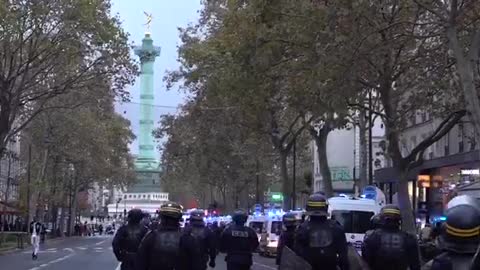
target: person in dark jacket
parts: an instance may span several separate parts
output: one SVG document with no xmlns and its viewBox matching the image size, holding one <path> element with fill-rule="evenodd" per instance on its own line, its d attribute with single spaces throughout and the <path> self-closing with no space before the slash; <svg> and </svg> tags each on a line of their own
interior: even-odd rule
<svg viewBox="0 0 480 270">
<path fill-rule="evenodd" d="M 380 228 L 375 230 L 369 236 L 365 238 L 362 248 L 362 256 L 372 270 L 382 270 L 386 269 L 397 270 L 420 270 L 420 263 L 418 253 L 418 245 L 415 236 L 406 233 L 400 230 L 401 222 L 401 216 L 400 209 L 394 205 L 386 205 L 381 210 L 381 218 L 382 220 Z"/>
<path fill-rule="evenodd" d="M 190 235 L 195 239 L 195 245 L 197 250 L 203 255 L 201 265 L 198 266 L 203 270 L 207 269 L 207 264 L 212 268 L 216 266 L 215 259 L 217 254 L 216 237 L 212 231 L 207 227 L 205 226 L 204 219 L 204 212 L 200 210 L 197 210 L 190 213 L 190 224 L 191 226 L 185 229 L 184 233 Z"/>
<path fill-rule="evenodd" d="M 172 202 L 164 204 L 160 207 L 159 214 L 161 221 L 157 229 L 148 233 L 144 238 L 139 248 L 137 260 L 137 266 L 136 270 L 200 270 L 203 256 L 200 251 L 196 249 L 194 238 L 188 234 L 182 234 L 180 226 L 180 221 L 182 217 L 182 213 L 183 207 L 177 203 Z"/>
<path fill-rule="evenodd" d="M 248 216 L 245 210 L 237 209 L 232 216 L 232 224 L 225 228 L 221 235 L 220 242 L 220 251 L 227 254 L 225 260 L 227 263 L 227 270 L 249 270 L 253 263 L 252 257 L 259 244 L 257 235 L 253 229 L 245 226 Z"/>
<path fill-rule="evenodd" d="M 146 227 L 140 224 L 143 217 L 143 212 L 139 209 L 131 209 L 128 214 L 128 223 L 120 227 L 115 236 L 112 243 L 112 248 L 117 260 L 121 262 L 121 270 L 135 270 L 135 262 L 139 246 L 143 238 L 148 231 Z"/>
<path fill-rule="evenodd" d="M 294 251 L 312 266 L 312 270 L 336 270 L 337 266 L 342 270 L 350 270 L 349 264 L 347 243 L 344 230 L 337 221 L 328 219 L 328 202 L 326 196 L 321 193 L 315 193 L 308 198 L 306 209 L 309 220 L 304 222 L 297 230 L 295 237 Z"/>
<path fill-rule="evenodd" d="M 294 240 L 296 225 L 297 220 L 295 215 L 290 213 L 288 213 L 283 216 L 282 220 L 284 227 L 285 225 L 285 230 L 281 233 L 278 244 L 276 260 L 276 264 L 280 266 L 282 251 L 285 246 L 293 250 L 294 248 Z"/>
<path fill-rule="evenodd" d="M 446 219 L 441 233 L 439 237 L 439 246 L 442 253 L 426 264 L 422 269 L 429 270 L 461 270 L 480 269 L 478 265 L 478 258 L 474 258 L 480 243 L 480 206 L 478 202 L 475 198 L 466 195 L 462 195 L 454 198 L 447 204 L 447 208 L 445 213 Z"/>
</svg>

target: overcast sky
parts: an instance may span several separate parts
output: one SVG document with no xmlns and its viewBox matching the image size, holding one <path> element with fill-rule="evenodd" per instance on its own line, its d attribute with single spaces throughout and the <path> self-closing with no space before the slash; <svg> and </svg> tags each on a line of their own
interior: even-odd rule
<svg viewBox="0 0 480 270">
<path fill-rule="evenodd" d="M 166 91 L 163 80 L 166 70 L 171 70 L 178 67 L 177 58 L 177 47 L 179 44 L 178 27 L 183 27 L 198 20 L 198 11 L 201 7 L 200 0 L 113 0 L 113 12 L 121 17 L 123 27 L 130 35 L 130 39 L 136 44 L 140 45 L 145 32 L 145 27 L 143 24 L 147 21 L 143 11 L 153 14 L 153 20 L 150 32 L 154 41 L 154 45 L 161 47 L 161 56 L 156 58 L 155 67 L 155 105 L 176 106 L 183 102 L 183 95 L 176 90 Z M 132 100 L 130 104 L 117 104 L 117 111 L 131 121 L 133 132 L 137 134 L 139 127 L 139 83 L 138 79 L 136 84 L 130 88 Z M 168 113 L 175 113 L 177 109 L 156 107 L 154 119 L 157 126 L 160 115 Z M 132 154 L 138 153 L 138 145 L 136 141 L 131 145 Z"/>
</svg>

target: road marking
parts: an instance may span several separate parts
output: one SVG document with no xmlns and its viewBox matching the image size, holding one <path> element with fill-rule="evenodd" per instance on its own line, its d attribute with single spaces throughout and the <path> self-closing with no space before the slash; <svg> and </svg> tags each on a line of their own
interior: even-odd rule
<svg viewBox="0 0 480 270">
<path fill-rule="evenodd" d="M 51 248 L 47 249 L 47 251 L 55 251 L 58 249 L 56 248 Z"/>
<path fill-rule="evenodd" d="M 78 249 L 82 250 L 86 250 L 88 248 L 86 247 L 75 247 Z"/>
<path fill-rule="evenodd" d="M 117 268 L 116 266 L 115 270 L 120 270 L 121 268 L 121 263 L 118 263 Z M 31 268 L 31 270 L 32 270 L 32 269 Z"/>
<path fill-rule="evenodd" d="M 70 254 L 65 256 L 54 260 L 40 265 L 36 267 L 31 268 L 28 270 L 39 270 L 48 266 L 52 264 L 60 262 L 67 259 L 75 254 L 73 253 Z"/>
<path fill-rule="evenodd" d="M 73 252 L 75 251 L 71 248 L 64 248 L 63 250 L 71 252 Z"/>
<path fill-rule="evenodd" d="M 101 241 L 95 244 L 96 245 L 100 245 L 106 242 L 108 239 Z"/>
<path fill-rule="evenodd" d="M 96 247 L 93 249 L 98 250 L 103 250 L 103 248 L 101 247 Z"/>
<path fill-rule="evenodd" d="M 277 268 L 263 264 L 255 262 L 253 262 L 254 265 L 268 269 L 275 270 L 277 270 Z"/>
</svg>

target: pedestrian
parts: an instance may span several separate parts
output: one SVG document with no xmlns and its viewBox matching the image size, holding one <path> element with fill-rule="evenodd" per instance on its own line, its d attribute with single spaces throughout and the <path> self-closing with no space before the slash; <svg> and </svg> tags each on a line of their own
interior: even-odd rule
<svg viewBox="0 0 480 270">
<path fill-rule="evenodd" d="M 220 242 L 220 251 L 226 254 L 227 270 L 249 270 L 253 263 L 252 257 L 259 244 L 257 234 L 252 228 L 245 226 L 248 216 L 245 210 L 238 209 L 233 213 L 232 220 L 232 224 L 225 228 L 221 235 Z"/>
<path fill-rule="evenodd" d="M 207 263 L 211 268 L 215 268 L 215 259 L 217 254 L 216 237 L 213 232 L 209 228 L 205 226 L 204 220 L 204 212 L 200 210 L 195 210 L 190 213 L 190 217 L 189 222 L 191 226 L 185 229 L 184 233 L 193 237 L 195 241 L 195 246 L 202 256 L 201 257 L 201 263 L 202 264 L 198 265 L 199 270 L 207 270 Z"/>
<path fill-rule="evenodd" d="M 372 232 L 364 241 L 362 248 L 362 256 L 372 270 L 382 270 L 386 269 L 397 270 L 420 270 L 420 263 L 418 253 L 418 244 L 415 236 L 402 231 L 400 229 L 402 219 L 400 209 L 395 205 L 390 204 L 383 207 L 380 212 L 381 218 L 381 223 L 380 227 Z"/>
<path fill-rule="evenodd" d="M 41 223 L 37 222 L 37 218 L 35 216 L 30 224 L 31 243 L 32 247 L 32 259 L 35 260 L 38 258 L 39 246 L 40 239 L 39 239 L 41 231 L 41 227 L 42 227 Z"/>
<path fill-rule="evenodd" d="M 121 226 L 115 235 L 112 244 L 113 251 L 117 259 L 117 260 L 121 262 L 121 270 L 134 270 L 136 257 L 140 243 L 148 231 L 146 227 L 140 224 L 141 219 L 143 218 L 143 212 L 139 209 L 133 209 L 129 211 L 127 219 L 128 219 L 128 224 Z"/>
<path fill-rule="evenodd" d="M 466 195 L 462 195 L 454 198 L 447 204 L 447 208 L 445 213 L 446 221 L 443 226 L 445 226 L 441 233 L 438 240 L 439 246 L 442 251 L 440 255 L 436 256 L 433 260 L 429 261 L 422 269 L 429 270 L 468 270 L 473 269 L 478 270 L 478 258 L 473 259 L 480 243 L 480 206 L 475 198 Z"/>
<path fill-rule="evenodd" d="M 295 236 L 294 251 L 312 266 L 312 270 L 336 270 L 337 266 L 342 270 L 349 270 L 348 251 L 345 233 L 341 225 L 334 220 L 328 219 L 328 204 L 326 196 L 321 193 L 315 193 L 309 197 L 306 205 L 306 209 L 308 217 L 305 222 L 300 225 Z"/>
<path fill-rule="evenodd" d="M 160 206 L 159 214 L 161 221 L 157 230 L 149 231 L 141 243 L 138 251 L 137 266 L 136 270 L 196 270 L 200 265 L 202 253 L 195 249 L 194 240 L 189 234 L 182 234 L 180 226 L 180 221 L 182 217 L 182 206 L 173 202 Z"/>
<path fill-rule="evenodd" d="M 98 228 L 100 236 L 101 235 L 103 235 L 103 226 L 101 223 Z"/>
</svg>

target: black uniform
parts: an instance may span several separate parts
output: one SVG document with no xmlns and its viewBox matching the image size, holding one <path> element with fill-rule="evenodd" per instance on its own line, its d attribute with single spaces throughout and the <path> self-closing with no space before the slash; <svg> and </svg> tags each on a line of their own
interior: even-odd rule
<svg viewBox="0 0 480 270">
<path fill-rule="evenodd" d="M 400 270 L 419 270 L 420 266 L 417 241 L 415 237 L 400 230 L 401 218 L 401 212 L 397 205 L 385 205 L 381 210 L 380 218 L 377 222 L 378 229 L 376 229 L 364 238 L 364 242 L 362 246 L 362 256 L 365 260 L 372 270 L 381 270 L 385 269 Z"/>
<path fill-rule="evenodd" d="M 321 219 L 312 216 L 310 220 L 299 227 L 295 237 L 295 252 L 304 259 L 311 265 L 313 270 L 336 270 L 338 265 L 343 270 L 349 270 L 347 243 L 344 230 L 336 221 L 325 219 L 327 218 Z"/>
<path fill-rule="evenodd" d="M 295 227 L 291 226 L 293 227 L 287 227 L 287 229 L 286 230 L 282 232 L 279 239 L 277 251 L 276 262 L 277 265 L 280 265 L 282 252 L 285 246 L 291 249 L 292 250 L 294 249 Z"/>
<path fill-rule="evenodd" d="M 281 234 L 279 240 L 277 249 L 276 264 L 280 265 L 281 261 L 282 253 L 285 246 L 286 246 L 292 250 L 294 249 L 294 239 L 297 221 L 297 220 L 295 215 L 291 213 L 286 213 L 282 218 L 282 225 L 286 228 Z"/>
<path fill-rule="evenodd" d="M 374 230 L 368 237 L 365 238 L 362 248 L 362 256 L 365 260 L 372 270 L 381 270 L 385 269 L 400 270 L 404 270 L 408 269 L 415 270 L 419 270 L 420 268 L 418 257 L 418 249 L 415 237 L 397 229 L 381 229 L 383 228 Z"/>
<path fill-rule="evenodd" d="M 232 218 L 233 223 L 226 228 L 221 235 L 220 244 L 220 251 L 228 254 L 225 259 L 227 263 L 227 270 L 248 270 L 253 263 L 252 254 L 257 248 L 259 244 L 257 235 L 254 230 L 248 227 L 244 226 L 247 218 L 246 214 L 243 212 L 237 211 Z"/>
<path fill-rule="evenodd" d="M 436 270 L 461 270 L 480 269 L 477 259 L 475 259 L 475 254 L 480 243 L 480 207 L 478 203 L 474 198 L 464 195 L 453 198 L 448 204 L 446 212 L 446 221 L 444 225 L 444 229 L 439 238 L 439 245 L 443 252 L 428 263 L 423 269 Z"/>
<path fill-rule="evenodd" d="M 135 262 L 138 249 L 141 242 L 143 238 L 147 232 L 147 228 L 139 224 L 134 224 L 130 223 L 119 228 L 114 238 L 112 243 L 113 251 L 118 261 L 121 261 L 121 270 L 131 270 L 135 269 Z"/>
<path fill-rule="evenodd" d="M 141 244 L 138 251 L 137 264 L 136 270 L 200 270 L 201 258 L 201 254 L 196 250 L 194 240 L 192 236 L 182 233 L 179 224 L 182 214 L 182 208 L 179 204 L 173 203 L 168 203 L 161 206 L 159 213 L 161 220 L 159 227 L 155 231 L 151 231 L 146 235 Z"/>
<path fill-rule="evenodd" d="M 338 265 L 343 270 L 349 270 L 348 251 L 345 233 L 342 227 L 337 221 L 327 219 L 328 213 L 328 202 L 326 196 L 320 192 L 314 194 L 309 197 L 306 206 L 306 211 L 310 218 L 298 227 L 295 237 L 294 251 L 311 265 L 313 270 L 336 270 Z"/>
<path fill-rule="evenodd" d="M 175 227 L 161 226 L 155 231 L 150 231 L 145 237 L 140 246 L 138 253 L 138 265 L 136 270 L 176 270 L 181 269 L 183 270 L 202 269 L 197 267 L 200 261 L 198 255 L 195 255 L 195 247 L 193 238 L 187 235 L 183 235 L 179 228 Z"/>
</svg>

